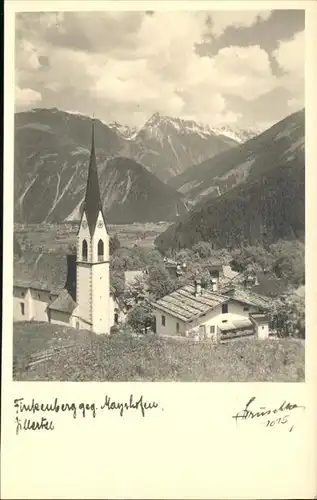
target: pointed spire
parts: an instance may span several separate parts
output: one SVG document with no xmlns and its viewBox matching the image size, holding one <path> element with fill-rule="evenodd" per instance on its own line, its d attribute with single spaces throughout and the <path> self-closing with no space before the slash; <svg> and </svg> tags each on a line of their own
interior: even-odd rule
<svg viewBox="0 0 317 500">
<path fill-rule="evenodd" d="M 89 229 L 91 236 L 95 229 L 96 224 L 99 212 L 103 212 L 100 193 L 98 174 L 96 162 L 95 151 L 95 140 L 94 135 L 95 119 L 93 116 L 92 125 L 92 130 L 91 149 L 89 165 L 87 184 L 86 193 L 84 204 L 84 208 L 86 215 Z"/>
</svg>

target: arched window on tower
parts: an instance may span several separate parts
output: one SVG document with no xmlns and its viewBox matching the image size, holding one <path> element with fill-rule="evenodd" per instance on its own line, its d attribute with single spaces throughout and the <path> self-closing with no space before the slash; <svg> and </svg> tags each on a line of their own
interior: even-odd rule
<svg viewBox="0 0 317 500">
<path fill-rule="evenodd" d="M 102 261 L 104 258 L 104 244 L 102 240 L 100 239 L 98 243 L 98 261 Z"/>
<path fill-rule="evenodd" d="M 87 261 L 88 257 L 88 248 L 87 241 L 85 240 L 83 240 L 82 245 L 82 259 L 83 261 Z"/>
</svg>

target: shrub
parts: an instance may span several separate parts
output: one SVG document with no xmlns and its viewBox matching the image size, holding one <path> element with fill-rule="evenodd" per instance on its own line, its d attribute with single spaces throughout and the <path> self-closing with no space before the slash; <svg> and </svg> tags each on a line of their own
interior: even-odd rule
<svg viewBox="0 0 317 500">
<path fill-rule="evenodd" d="M 112 237 L 110 237 L 109 245 L 109 249 L 110 255 L 114 254 L 120 247 L 121 246 L 120 241 L 116 233 Z"/>
<path fill-rule="evenodd" d="M 145 300 L 133 307 L 133 309 L 129 312 L 127 320 L 129 325 L 132 327 L 135 332 L 140 333 L 146 333 L 148 328 L 155 330 L 155 317 L 152 305 L 147 301 Z"/>
</svg>

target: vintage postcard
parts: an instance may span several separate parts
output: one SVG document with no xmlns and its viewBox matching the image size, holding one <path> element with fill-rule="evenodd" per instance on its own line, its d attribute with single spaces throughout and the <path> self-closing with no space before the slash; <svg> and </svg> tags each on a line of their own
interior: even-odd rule
<svg viewBox="0 0 317 500">
<path fill-rule="evenodd" d="M 28 498 L 172 498 L 313 498 L 317 495 L 316 410 L 316 310 L 315 219 L 316 89 L 317 5 L 313 2 L 223 2 L 209 1 L 31 2 L 5 2 L 4 235 L 2 442 L 2 498 Z"/>
</svg>

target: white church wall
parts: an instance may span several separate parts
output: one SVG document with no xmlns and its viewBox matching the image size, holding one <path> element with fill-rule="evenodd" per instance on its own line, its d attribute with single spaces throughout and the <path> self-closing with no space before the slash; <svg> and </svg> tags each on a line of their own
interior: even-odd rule
<svg viewBox="0 0 317 500">
<path fill-rule="evenodd" d="M 32 306 L 30 290 L 26 287 L 22 287 L 14 286 L 13 291 L 13 321 L 29 321 L 32 317 Z"/>
<path fill-rule="evenodd" d="M 101 334 L 109 334 L 111 325 L 112 325 L 113 315 L 111 318 L 110 303 L 109 299 L 110 295 L 109 268 L 109 263 L 101 263 L 92 266 L 92 319 L 94 331 Z"/>
<path fill-rule="evenodd" d="M 91 331 L 92 324 L 84 320 L 80 317 L 76 315 L 75 316 L 74 312 L 70 318 L 70 323 L 72 327 L 78 330 L 86 330 Z"/>
<path fill-rule="evenodd" d="M 115 314 L 119 315 L 118 316 L 118 323 L 122 322 L 126 319 L 126 315 L 125 313 L 120 307 L 116 299 L 111 295 L 109 299 L 110 305 L 109 304 L 110 322 L 110 326 L 114 326 L 116 324 L 115 319 Z"/>
<path fill-rule="evenodd" d="M 29 289 L 31 290 L 32 304 L 32 314 L 31 318 L 35 321 L 49 321 L 49 315 L 48 306 L 57 296 L 49 293 L 48 291 L 33 289 Z"/>
<path fill-rule="evenodd" d="M 83 215 L 77 237 L 77 259 L 78 263 L 83 261 L 82 248 L 83 241 L 86 240 L 88 248 L 87 260 L 90 260 L 91 256 L 91 247 L 90 234 L 87 222 L 86 214 L 84 212 Z"/>
<path fill-rule="evenodd" d="M 110 328 L 113 324 L 114 315 L 112 315 L 110 297 L 110 279 L 109 256 L 109 238 L 101 212 L 99 212 L 94 233 L 92 239 L 92 253 L 91 258 L 92 264 L 91 268 L 92 278 L 91 276 L 92 283 L 91 294 L 93 330 L 99 334 L 110 334 Z M 103 242 L 103 253 L 98 256 L 98 244 L 100 240 Z"/>
<path fill-rule="evenodd" d="M 85 321 L 89 323 L 91 322 L 91 305 L 92 275 L 92 271 L 91 267 L 89 263 L 77 263 L 77 268 L 76 299 L 79 307 L 78 310 L 78 315 Z"/>
<path fill-rule="evenodd" d="M 98 244 L 99 240 L 103 240 L 103 245 L 104 251 L 102 260 L 108 262 L 109 260 L 109 236 L 107 232 L 101 212 L 99 212 L 94 233 L 92 239 L 92 262 L 98 262 Z"/>
</svg>

